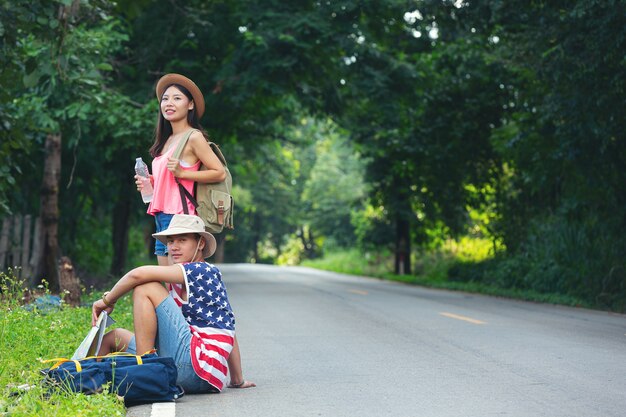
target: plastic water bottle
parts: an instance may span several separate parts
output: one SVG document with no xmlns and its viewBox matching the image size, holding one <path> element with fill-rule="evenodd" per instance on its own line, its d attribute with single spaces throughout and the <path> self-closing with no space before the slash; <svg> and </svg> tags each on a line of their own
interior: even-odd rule
<svg viewBox="0 0 626 417">
<path fill-rule="evenodd" d="M 135 171 L 142 181 L 143 185 L 141 192 L 142 199 L 145 204 L 151 202 L 153 195 L 153 188 L 150 180 L 148 168 L 144 161 L 143 161 L 141 157 L 136 158 Z"/>
</svg>

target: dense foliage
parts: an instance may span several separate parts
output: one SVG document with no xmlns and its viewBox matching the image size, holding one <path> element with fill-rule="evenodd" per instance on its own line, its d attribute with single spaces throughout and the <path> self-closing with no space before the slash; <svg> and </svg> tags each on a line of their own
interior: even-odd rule
<svg viewBox="0 0 626 417">
<path fill-rule="evenodd" d="M 132 159 L 148 153 L 155 115 L 154 82 L 165 72 L 184 72 L 201 86 L 208 102 L 203 124 L 227 155 L 236 185 L 236 231 L 225 234 L 226 261 L 272 262 L 287 257 L 298 259 L 319 256 L 323 249 L 341 245 L 394 252 L 396 272 L 410 273 L 419 250 L 467 234 L 493 240 L 494 259 L 478 264 L 460 264 L 450 270 L 450 278 L 575 296 L 620 310 L 626 302 L 626 215 L 626 128 L 624 91 L 626 39 L 626 1 L 614 0 L 535 1 L 391 0 L 282 2 L 269 0 L 159 2 L 153 1 L 2 1 L 0 97 L 1 126 L 0 208 L 5 213 L 36 213 L 41 199 L 30 191 L 40 187 L 43 136 L 52 130 L 63 134 L 59 232 L 62 252 L 71 256 L 88 274 L 116 273 L 147 258 L 151 224 L 132 188 Z"/>
</svg>

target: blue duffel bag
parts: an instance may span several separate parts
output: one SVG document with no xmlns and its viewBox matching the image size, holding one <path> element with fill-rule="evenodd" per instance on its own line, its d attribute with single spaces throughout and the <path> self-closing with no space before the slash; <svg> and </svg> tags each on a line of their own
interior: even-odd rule
<svg viewBox="0 0 626 417">
<path fill-rule="evenodd" d="M 105 384 L 110 382 L 110 391 L 124 398 L 124 402 L 128 406 L 149 403 L 174 401 L 184 395 L 182 387 L 176 385 L 177 369 L 173 359 L 169 357 L 161 357 L 151 352 L 143 355 L 133 355 L 125 353 L 115 353 L 100 357 L 89 357 L 81 360 L 53 359 L 45 362 L 57 362 L 52 367 L 44 371 L 47 382 L 60 386 L 70 391 L 91 394 L 101 392 Z"/>
</svg>

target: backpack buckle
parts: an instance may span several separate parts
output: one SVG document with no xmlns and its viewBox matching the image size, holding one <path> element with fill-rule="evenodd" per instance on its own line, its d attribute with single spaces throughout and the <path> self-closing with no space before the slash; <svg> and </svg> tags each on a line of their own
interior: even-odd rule
<svg viewBox="0 0 626 417">
<path fill-rule="evenodd" d="M 217 208 L 218 216 L 218 224 L 224 224 L 224 201 L 219 199 Z"/>
</svg>

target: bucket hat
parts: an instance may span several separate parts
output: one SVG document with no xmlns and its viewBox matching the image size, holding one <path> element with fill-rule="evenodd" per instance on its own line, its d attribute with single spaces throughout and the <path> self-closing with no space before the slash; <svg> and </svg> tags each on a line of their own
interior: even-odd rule
<svg viewBox="0 0 626 417">
<path fill-rule="evenodd" d="M 179 214 L 175 214 L 172 219 L 167 229 L 152 235 L 155 238 L 166 245 L 168 236 L 192 233 L 196 233 L 202 236 L 205 240 L 205 246 L 203 250 L 203 258 L 207 258 L 214 254 L 216 247 L 216 240 L 212 234 L 205 231 L 205 224 L 201 218 L 195 215 Z"/>
<path fill-rule="evenodd" d="M 190 79 L 180 74 L 170 73 L 161 77 L 157 83 L 156 88 L 156 96 L 159 101 L 167 88 L 173 84 L 177 84 L 186 88 L 192 95 L 198 118 L 202 117 L 205 109 L 205 104 L 203 94 L 196 84 Z"/>
</svg>

